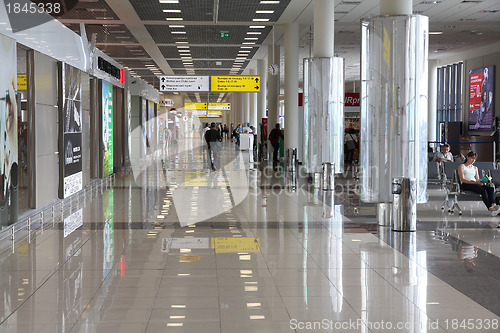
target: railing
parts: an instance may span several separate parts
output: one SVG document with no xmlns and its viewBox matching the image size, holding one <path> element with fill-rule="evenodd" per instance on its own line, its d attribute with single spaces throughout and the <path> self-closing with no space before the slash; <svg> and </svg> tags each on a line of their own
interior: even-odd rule
<svg viewBox="0 0 500 333">
<path fill-rule="evenodd" d="M 14 252 L 16 243 L 26 238 L 29 245 L 32 239 L 32 233 L 38 230 L 43 234 L 46 229 L 55 227 L 56 222 L 63 222 L 66 213 L 72 213 L 73 209 L 81 205 L 82 202 L 85 207 L 89 199 L 91 201 L 95 196 L 102 195 L 104 191 L 112 187 L 116 180 L 116 173 L 105 178 L 94 180 L 77 193 L 67 198 L 58 200 L 47 206 L 34 211 L 11 225 L 4 227 L 0 232 L 0 251 L 4 251 L 9 248 Z"/>
</svg>

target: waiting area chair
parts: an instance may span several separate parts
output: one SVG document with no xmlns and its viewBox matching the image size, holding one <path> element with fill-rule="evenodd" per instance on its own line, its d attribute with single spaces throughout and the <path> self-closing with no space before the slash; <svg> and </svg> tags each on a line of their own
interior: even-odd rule
<svg viewBox="0 0 500 333">
<path fill-rule="evenodd" d="M 462 200 L 476 200 L 480 199 L 480 195 L 474 192 L 464 191 L 461 188 L 461 182 L 458 173 L 458 166 L 463 163 L 459 162 L 447 162 L 443 164 L 443 173 L 446 178 L 444 183 L 446 196 L 442 206 L 442 211 L 448 206 L 448 212 L 453 214 L 456 208 L 461 216 L 462 214 L 462 210 L 458 202 L 459 195 Z M 474 165 L 478 168 L 478 172 L 480 177 L 485 175 L 492 176 L 492 173 L 499 171 L 495 168 L 496 166 L 494 162 L 476 162 Z M 497 178 L 499 179 L 499 185 L 500 183 L 500 173 Z M 452 200 L 449 196 L 453 196 Z"/>
</svg>

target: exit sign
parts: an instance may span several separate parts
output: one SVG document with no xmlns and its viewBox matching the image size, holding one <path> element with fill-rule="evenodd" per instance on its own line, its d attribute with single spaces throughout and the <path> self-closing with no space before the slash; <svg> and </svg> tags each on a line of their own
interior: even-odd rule
<svg viewBox="0 0 500 333">
<path fill-rule="evenodd" d="M 220 37 L 222 38 L 229 37 L 229 33 L 227 32 L 220 32 Z"/>
</svg>

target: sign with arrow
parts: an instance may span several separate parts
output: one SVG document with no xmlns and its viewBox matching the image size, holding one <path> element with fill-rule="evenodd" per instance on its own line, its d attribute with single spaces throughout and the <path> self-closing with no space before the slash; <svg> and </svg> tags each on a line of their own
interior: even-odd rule
<svg viewBox="0 0 500 333">
<path fill-rule="evenodd" d="M 209 76 L 160 76 L 160 91 L 172 92 L 175 91 L 184 92 L 191 91 L 206 92 L 210 91 L 209 86 Z"/>
<path fill-rule="evenodd" d="M 211 91 L 218 92 L 260 92 L 260 76 L 211 76 Z"/>
</svg>

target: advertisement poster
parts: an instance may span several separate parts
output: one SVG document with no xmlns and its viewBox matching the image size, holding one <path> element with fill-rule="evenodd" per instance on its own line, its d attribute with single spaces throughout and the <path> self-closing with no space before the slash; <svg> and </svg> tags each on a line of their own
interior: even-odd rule
<svg viewBox="0 0 500 333">
<path fill-rule="evenodd" d="M 103 80 L 102 83 L 102 123 L 103 129 L 102 133 L 103 147 L 103 178 L 113 173 L 113 85 Z"/>
<path fill-rule="evenodd" d="M 486 131 L 493 131 L 494 111 L 494 66 L 490 66 L 488 67 L 481 68 L 469 71 L 469 84 L 470 88 L 469 101 L 469 130 Z"/>
<path fill-rule="evenodd" d="M 62 64 L 60 68 L 61 72 L 61 77 L 62 91 L 60 105 L 62 109 L 63 143 L 62 151 L 59 155 L 63 157 L 63 169 L 62 173 L 63 177 L 63 194 L 62 198 L 68 197 L 82 189 L 83 176 L 82 169 L 82 153 L 81 149 L 82 139 L 82 123 L 81 100 L 81 74 L 80 70 L 66 64 Z"/>
<path fill-rule="evenodd" d="M 0 59 L 2 59 L 2 70 L 0 70 L 0 176 L 0 222 L 2 226 L 8 225 L 17 221 L 18 194 L 18 142 L 17 123 L 18 119 L 16 98 L 17 78 L 17 64 L 16 45 L 15 41 L 0 34 Z"/>
</svg>

